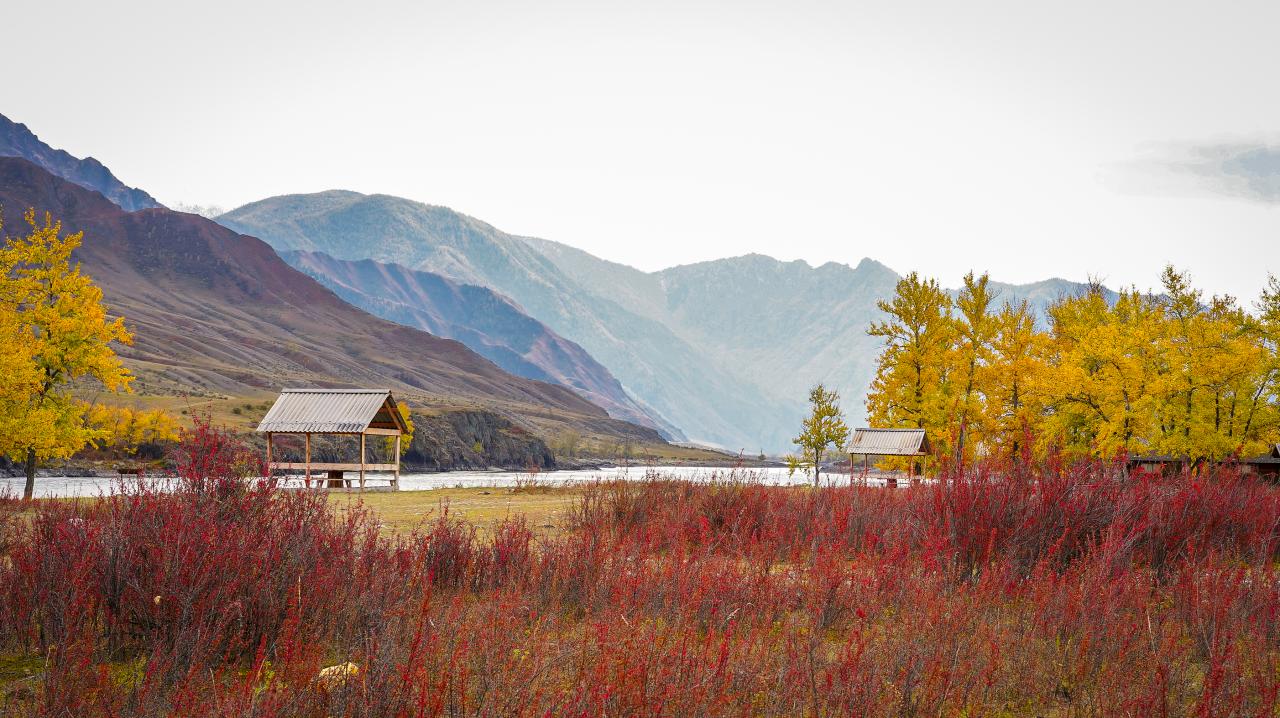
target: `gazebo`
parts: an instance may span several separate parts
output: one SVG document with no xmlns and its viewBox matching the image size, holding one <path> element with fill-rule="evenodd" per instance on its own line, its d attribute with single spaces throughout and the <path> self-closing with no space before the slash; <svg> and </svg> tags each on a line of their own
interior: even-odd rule
<svg viewBox="0 0 1280 718">
<path fill-rule="evenodd" d="M 344 389 L 310 389 L 288 388 L 283 390 L 256 430 L 266 434 L 266 456 L 268 471 L 303 471 L 307 487 L 311 486 L 312 472 L 325 472 L 329 487 L 344 487 L 350 482 L 343 477 L 346 471 L 359 472 L 359 489 L 365 489 L 367 472 L 391 472 L 391 489 L 398 490 L 401 438 L 409 429 L 390 390 Z M 359 435 L 359 462 L 312 462 L 312 434 L 345 435 Z M 273 461 L 273 437 L 277 434 L 300 434 L 304 436 L 304 460 L 300 462 Z M 395 437 L 393 463 L 367 463 L 366 436 Z"/>
<path fill-rule="evenodd" d="M 930 450 L 925 429 L 856 428 L 846 450 L 850 457 L 851 470 L 855 456 L 863 456 L 864 472 L 869 468 L 869 456 L 880 456 L 924 457 Z M 896 484 L 896 480 L 890 479 L 890 485 Z M 909 471 L 909 476 L 913 476 L 913 471 Z"/>
</svg>

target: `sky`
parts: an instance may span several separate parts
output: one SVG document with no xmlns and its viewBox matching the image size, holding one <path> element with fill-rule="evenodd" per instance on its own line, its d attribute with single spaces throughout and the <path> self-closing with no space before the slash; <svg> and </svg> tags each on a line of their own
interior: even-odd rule
<svg viewBox="0 0 1280 718">
<path fill-rule="evenodd" d="M 75 156 L 96 156 L 127 184 L 144 188 L 163 202 L 233 207 L 268 196 L 336 189 L 391 194 L 451 207 L 513 233 L 553 239 L 646 270 L 754 252 L 816 264 L 873 258 L 901 272 L 918 271 L 954 287 L 970 268 L 1012 283 L 1059 277 L 1151 289 L 1166 262 L 1190 272 L 1199 287 L 1252 301 L 1270 273 L 1280 273 L 1280 44 L 1280 4 L 1273 0 L 1222 2 L 938 2 L 715 1 L 449 2 L 374 0 L 367 2 L 43 2 L 6 6 L 8 71 L 0 111 Z"/>
</svg>

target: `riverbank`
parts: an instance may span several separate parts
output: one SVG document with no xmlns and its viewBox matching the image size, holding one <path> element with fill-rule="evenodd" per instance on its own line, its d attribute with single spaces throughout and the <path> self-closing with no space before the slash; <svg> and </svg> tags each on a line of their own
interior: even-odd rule
<svg viewBox="0 0 1280 718">
<path fill-rule="evenodd" d="M 664 468 L 695 467 L 709 469 L 781 469 L 787 467 L 784 462 L 769 459 L 741 458 L 725 455 L 702 459 L 683 457 L 673 457 L 641 461 L 599 458 L 574 458 L 556 457 L 553 468 L 534 469 L 534 473 L 553 473 L 567 471 L 597 471 L 630 468 Z M 37 470 L 37 479 L 70 477 L 107 479 L 132 474 L 139 468 L 147 475 L 162 476 L 172 475 L 170 468 L 164 460 L 142 461 L 134 459 L 100 460 L 73 459 L 45 466 Z M 431 464 L 417 464 L 407 461 L 402 463 L 402 472 L 406 474 L 439 474 L 484 472 L 501 473 L 530 473 L 530 468 L 522 465 L 508 465 L 478 466 L 464 465 L 443 469 Z M 0 478 L 23 478 L 25 474 L 22 466 L 0 456 Z M 121 469 L 128 472 L 122 475 Z"/>
<path fill-rule="evenodd" d="M 783 486 L 809 484 L 812 480 L 800 471 L 792 474 L 784 467 L 645 466 L 632 465 L 628 467 L 607 467 L 573 470 L 539 471 L 512 471 L 488 470 L 401 474 L 399 493 L 444 489 L 556 488 L 603 480 L 642 480 L 660 472 L 665 477 L 700 482 L 731 479 Z M 129 482 L 139 481 L 138 477 L 110 474 L 82 476 L 41 476 L 36 480 L 35 494 L 36 498 L 95 497 L 118 490 Z M 389 474 L 372 472 L 367 477 L 368 497 L 385 490 L 389 487 Z M 21 495 L 24 477 L 0 477 L 0 494 Z M 851 477 L 846 473 L 823 472 L 823 485 L 848 485 Z M 877 472 L 864 480 L 870 485 L 884 485 L 886 478 L 895 478 L 894 474 Z M 296 477 L 281 482 L 288 488 L 301 488 L 304 484 Z M 171 479 L 150 474 L 144 480 L 163 484 Z M 859 474 L 856 479 L 861 482 L 865 479 Z"/>
</svg>

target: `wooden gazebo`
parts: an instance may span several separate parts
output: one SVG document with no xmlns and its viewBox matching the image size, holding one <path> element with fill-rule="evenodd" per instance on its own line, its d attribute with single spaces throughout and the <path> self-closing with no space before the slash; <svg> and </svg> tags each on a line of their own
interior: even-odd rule
<svg viewBox="0 0 1280 718">
<path fill-rule="evenodd" d="M 871 456 L 924 457 L 930 452 L 930 446 L 924 429 L 884 428 L 856 428 L 846 449 L 850 456 L 851 474 L 855 456 L 861 456 L 865 473 L 869 468 L 869 460 Z M 896 479 L 887 479 L 888 485 L 896 485 Z M 907 473 L 914 479 L 914 467 Z"/>
<path fill-rule="evenodd" d="M 284 389 L 256 429 L 266 434 L 266 458 L 269 471 L 303 471 L 307 487 L 311 486 L 313 472 L 325 472 L 329 487 L 342 487 L 348 485 L 343 472 L 358 472 L 359 488 L 365 489 L 367 472 L 391 472 L 391 489 L 398 489 L 401 440 L 409 429 L 390 390 L 342 389 Z M 359 435 L 359 462 L 312 462 L 312 434 Z M 304 436 L 304 460 L 300 462 L 273 461 L 273 438 L 275 434 L 300 434 Z M 395 437 L 393 463 L 367 463 L 366 436 Z"/>
</svg>

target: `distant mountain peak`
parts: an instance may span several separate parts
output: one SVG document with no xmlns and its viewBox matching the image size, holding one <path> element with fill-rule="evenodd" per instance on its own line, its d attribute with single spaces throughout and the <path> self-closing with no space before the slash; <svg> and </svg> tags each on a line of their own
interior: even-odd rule
<svg viewBox="0 0 1280 718">
<path fill-rule="evenodd" d="M 855 271 L 880 271 L 892 273 L 896 275 L 896 272 L 883 263 L 869 257 L 863 257 L 855 267 Z"/>
<path fill-rule="evenodd" d="M 101 162 L 92 156 L 80 159 L 62 150 L 53 148 L 39 139 L 25 124 L 15 122 L 0 113 L 0 156 L 22 158 L 52 174 L 85 188 L 95 191 L 126 211 L 133 211 L 164 206 L 145 191 L 125 185 Z"/>
</svg>

